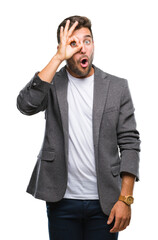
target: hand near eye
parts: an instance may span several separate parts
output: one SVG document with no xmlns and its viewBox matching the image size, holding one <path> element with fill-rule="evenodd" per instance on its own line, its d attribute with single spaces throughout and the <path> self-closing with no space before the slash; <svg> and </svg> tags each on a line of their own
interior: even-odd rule
<svg viewBox="0 0 158 240">
<path fill-rule="evenodd" d="M 62 62 L 62 61 L 66 60 L 70 58 L 81 49 L 82 46 L 78 38 L 72 35 L 78 23 L 77 21 L 72 25 L 70 29 L 69 30 L 70 21 L 68 20 L 66 24 L 64 30 L 62 26 L 60 29 L 60 44 L 59 44 L 57 53 L 55 54 L 51 60 L 42 71 L 38 73 L 38 76 L 44 81 L 51 83 L 54 76 L 59 66 Z"/>
<path fill-rule="evenodd" d="M 58 51 L 57 51 L 56 55 L 61 61 L 66 60 L 70 58 L 76 53 L 79 51 L 80 51 L 81 47 L 82 47 L 77 37 L 73 36 L 72 35 L 73 32 L 78 24 L 77 20 L 68 31 L 70 22 L 68 19 L 66 23 L 64 30 L 62 26 L 60 29 L 60 43 L 58 47 Z"/>
</svg>

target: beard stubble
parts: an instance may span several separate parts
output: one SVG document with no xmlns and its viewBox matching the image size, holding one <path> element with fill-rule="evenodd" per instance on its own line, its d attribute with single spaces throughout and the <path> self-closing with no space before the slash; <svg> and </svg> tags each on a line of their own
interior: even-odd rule
<svg viewBox="0 0 158 240">
<path fill-rule="evenodd" d="M 76 61 L 72 58 L 68 59 L 67 61 L 67 65 L 68 67 L 73 73 L 82 78 L 86 77 L 90 72 L 92 67 L 93 55 L 94 55 L 92 52 L 92 54 L 89 59 L 87 55 L 85 55 L 81 56 L 79 60 L 78 60 L 76 64 Z M 88 65 L 87 69 L 80 70 L 78 66 L 80 64 L 80 60 L 85 57 L 88 58 Z"/>
</svg>

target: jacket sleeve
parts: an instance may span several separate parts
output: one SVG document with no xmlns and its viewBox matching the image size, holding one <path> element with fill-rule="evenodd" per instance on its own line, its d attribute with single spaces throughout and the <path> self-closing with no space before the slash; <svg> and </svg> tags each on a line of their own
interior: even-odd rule
<svg viewBox="0 0 158 240">
<path fill-rule="evenodd" d="M 17 98 L 17 107 L 21 113 L 28 115 L 32 115 L 45 110 L 47 106 L 48 92 L 50 88 L 51 84 L 41 80 L 37 74 L 38 73 L 36 73 L 29 83 L 21 90 Z"/>
<path fill-rule="evenodd" d="M 120 150 L 121 160 L 121 165 L 120 174 L 124 173 L 122 172 L 127 172 L 132 174 L 136 176 L 136 181 L 140 180 L 139 179 L 139 160 L 140 144 L 139 133 L 136 128 L 136 123 L 134 113 L 135 110 L 133 104 L 127 80 L 125 80 L 126 82 L 125 86 L 123 90 L 122 95 L 120 107 L 119 119 L 117 129 L 117 133 L 118 145 Z"/>
</svg>

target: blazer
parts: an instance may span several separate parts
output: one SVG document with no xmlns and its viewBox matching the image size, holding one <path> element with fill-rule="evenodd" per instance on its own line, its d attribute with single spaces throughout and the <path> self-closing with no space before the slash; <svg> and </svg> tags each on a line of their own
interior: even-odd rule
<svg viewBox="0 0 158 240">
<path fill-rule="evenodd" d="M 108 216 L 112 208 L 118 199 L 121 188 L 121 173 L 126 172 L 136 175 L 136 181 L 139 181 L 139 160 L 140 144 L 139 133 L 136 129 L 136 123 L 134 113 L 134 108 L 129 89 L 127 80 L 106 73 L 93 65 L 94 71 L 94 87 L 92 121 L 92 125 L 95 159 L 97 178 L 97 183 L 99 199 L 102 211 Z M 39 152 L 35 166 L 26 191 L 31 194 L 36 198 L 51 202 L 56 202 L 62 199 L 66 190 L 68 173 L 67 169 L 68 157 L 68 141 L 69 137 L 68 120 L 68 110 L 67 93 L 68 79 L 65 65 L 60 71 L 56 73 L 51 83 L 46 82 L 41 80 L 36 73 L 29 83 L 21 90 L 17 98 L 17 107 L 23 114 L 32 115 L 45 110 L 45 117 L 46 121 L 44 138 L 42 146 Z"/>
</svg>

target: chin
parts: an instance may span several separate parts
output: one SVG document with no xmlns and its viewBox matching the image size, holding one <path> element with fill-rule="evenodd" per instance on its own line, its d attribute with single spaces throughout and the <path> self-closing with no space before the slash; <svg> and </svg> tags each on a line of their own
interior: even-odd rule
<svg viewBox="0 0 158 240">
<path fill-rule="evenodd" d="M 78 69 L 78 71 L 76 71 L 76 75 L 78 72 L 78 76 L 81 77 L 85 77 L 89 74 L 91 70 L 91 66 L 87 66 L 84 70 L 84 68 Z"/>
<path fill-rule="evenodd" d="M 69 73 L 79 78 L 83 78 L 88 76 L 87 75 L 90 73 L 92 66 L 92 64 L 87 66 L 86 68 L 82 68 L 81 66 L 78 66 L 70 61 L 67 61 L 67 64 L 68 70 L 71 72 Z"/>
<path fill-rule="evenodd" d="M 82 74 L 81 78 L 82 77 L 86 77 L 89 73 L 91 71 L 83 71 Z"/>
<path fill-rule="evenodd" d="M 90 71 L 84 70 L 74 73 L 79 76 L 78 77 L 82 78 L 86 77 L 89 73 L 89 72 Z"/>
</svg>

